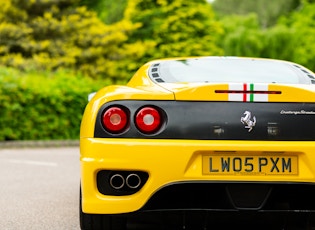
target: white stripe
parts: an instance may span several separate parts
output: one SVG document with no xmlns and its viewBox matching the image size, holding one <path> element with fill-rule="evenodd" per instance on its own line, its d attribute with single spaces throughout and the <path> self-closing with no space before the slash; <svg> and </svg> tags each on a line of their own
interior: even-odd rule
<svg viewBox="0 0 315 230">
<path fill-rule="evenodd" d="M 264 102 L 268 101 L 268 94 L 254 94 L 254 102 Z M 237 94 L 229 93 L 228 98 L 229 101 L 243 101 L 243 97 L 244 95 L 240 93 Z M 254 84 L 254 90 L 257 91 L 268 91 L 268 84 L 260 83 L 256 84 Z M 244 90 L 244 84 L 242 83 L 233 83 L 229 84 L 229 90 Z M 246 94 L 246 101 L 249 102 L 251 94 L 247 93 L 249 94 Z M 250 91 L 250 83 L 246 83 L 247 92 L 248 91 Z"/>
<path fill-rule="evenodd" d="M 257 102 L 264 102 L 268 101 L 268 94 L 255 94 L 254 97 L 254 101 Z"/>
<path fill-rule="evenodd" d="M 268 94 L 255 94 L 254 97 L 254 101 L 257 102 L 264 102 L 268 101 Z M 254 84 L 254 90 L 257 91 L 268 91 L 268 84 L 265 84 L 261 83 L 259 84 Z"/>
<path fill-rule="evenodd" d="M 243 101 L 243 94 L 238 94 L 240 93 L 235 94 L 233 93 L 229 93 L 228 96 L 228 100 L 231 101 Z M 229 84 L 229 90 L 243 90 L 243 84 L 241 83 L 231 83 L 233 84 Z"/>
<path fill-rule="evenodd" d="M 227 96 L 229 96 L 228 100 L 231 101 L 243 101 L 243 94 L 239 94 L 229 93 L 229 95 Z"/>
<path fill-rule="evenodd" d="M 229 90 L 243 90 L 243 83 L 232 83 L 230 84 L 229 85 Z"/>
</svg>

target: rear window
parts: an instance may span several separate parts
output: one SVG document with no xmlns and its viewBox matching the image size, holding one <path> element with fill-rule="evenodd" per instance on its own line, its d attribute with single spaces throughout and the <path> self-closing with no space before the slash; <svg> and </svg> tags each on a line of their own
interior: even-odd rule
<svg viewBox="0 0 315 230">
<path fill-rule="evenodd" d="M 212 83 L 229 82 L 242 83 L 246 82 L 255 83 L 273 83 L 296 84 L 315 84 L 315 78 L 314 74 L 301 66 L 288 62 L 279 61 L 264 59 L 234 58 L 230 57 L 205 57 L 201 58 L 180 60 L 169 60 L 154 64 L 150 67 L 150 75 L 153 80 L 160 83 L 164 82 L 168 83 L 185 82 L 207 82 Z"/>
</svg>

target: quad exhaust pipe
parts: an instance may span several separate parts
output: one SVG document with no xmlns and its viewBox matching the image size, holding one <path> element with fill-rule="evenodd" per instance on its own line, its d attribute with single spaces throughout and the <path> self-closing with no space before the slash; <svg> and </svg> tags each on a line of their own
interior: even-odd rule
<svg viewBox="0 0 315 230">
<path fill-rule="evenodd" d="M 143 186 L 147 183 L 149 176 L 148 172 L 137 170 L 102 170 L 97 173 L 96 177 L 97 183 L 97 188 L 100 193 L 104 195 L 122 196 L 127 195 L 131 195 L 136 193 L 140 191 Z"/>
<path fill-rule="evenodd" d="M 125 180 L 123 176 L 120 174 L 114 174 L 114 175 L 110 177 L 110 183 L 111 187 L 117 190 L 123 188 L 125 184 Z"/>
<path fill-rule="evenodd" d="M 141 183 L 141 179 L 139 175 L 135 173 L 131 173 L 124 176 L 122 174 L 116 173 L 118 174 L 114 174 L 110 177 L 110 181 L 109 182 L 111 187 L 117 190 L 121 189 L 125 186 L 126 186 L 130 189 L 136 189 L 140 187 Z"/>
<path fill-rule="evenodd" d="M 141 184 L 141 180 L 140 176 L 134 173 L 130 174 L 129 174 L 126 179 L 126 184 L 129 188 L 133 189 L 137 189 Z"/>
</svg>

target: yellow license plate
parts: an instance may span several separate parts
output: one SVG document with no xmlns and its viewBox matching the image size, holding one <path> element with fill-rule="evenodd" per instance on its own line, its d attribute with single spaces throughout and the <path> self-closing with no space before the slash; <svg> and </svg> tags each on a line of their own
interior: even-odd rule
<svg viewBox="0 0 315 230">
<path fill-rule="evenodd" d="M 264 156 L 246 156 L 224 155 L 203 155 L 203 174 L 212 175 L 210 174 L 223 175 L 236 175 L 234 174 L 243 175 L 298 175 L 298 156 L 270 156 L 272 155 Z"/>
</svg>

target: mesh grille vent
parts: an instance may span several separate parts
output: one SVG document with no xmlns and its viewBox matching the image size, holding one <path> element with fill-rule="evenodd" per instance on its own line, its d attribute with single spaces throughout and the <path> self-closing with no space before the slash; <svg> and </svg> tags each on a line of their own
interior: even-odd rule
<svg viewBox="0 0 315 230">
<path fill-rule="evenodd" d="M 156 82 L 161 83 L 165 82 L 160 76 L 159 71 L 160 63 L 155 63 L 157 64 L 154 64 L 150 67 L 149 72 L 149 74 L 152 80 L 154 80 Z"/>
</svg>

